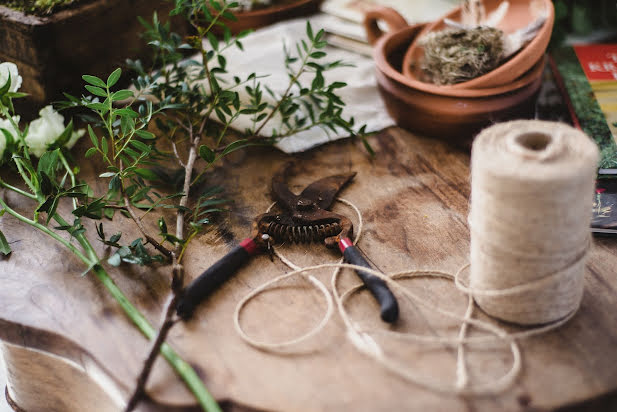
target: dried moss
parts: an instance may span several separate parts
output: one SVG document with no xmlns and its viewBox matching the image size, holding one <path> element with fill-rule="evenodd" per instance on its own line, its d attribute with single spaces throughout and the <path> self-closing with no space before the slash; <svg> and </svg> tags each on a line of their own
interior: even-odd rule
<svg viewBox="0 0 617 412">
<path fill-rule="evenodd" d="M 421 41 L 424 48 L 424 57 L 421 63 L 421 67 L 428 81 L 441 85 L 460 83 L 475 78 L 492 70 L 500 64 L 503 51 L 503 34 L 501 30 L 489 27 L 479 27 L 468 30 L 462 29 L 449 29 L 429 34 Z"/>
<path fill-rule="evenodd" d="M 0 0 L 0 5 L 6 6 L 13 9 L 24 12 L 24 13 L 42 16 L 50 15 L 56 11 L 67 8 L 77 3 L 84 2 L 84 0 Z"/>
</svg>

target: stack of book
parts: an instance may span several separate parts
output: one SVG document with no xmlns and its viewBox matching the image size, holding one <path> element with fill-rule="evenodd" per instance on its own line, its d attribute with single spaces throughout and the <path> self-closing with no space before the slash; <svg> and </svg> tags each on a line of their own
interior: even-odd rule
<svg viewBox="0 0 617 412">
<path fill-rule="evenodd" d="M 596 141 L 600 149 L 601 157 L 598 172 L 599 176 L 593 210 L 592 232 L 617 234 L 617 146 L 616 142 L 617 132 L 617 44 L 582 44 L 562 48 L 551 53 L 551 64 L 557 84 L 561 90 L 574 125 L 584 131 Z"/>
<path fill-rule="evenodd" d="M 398 11 L 410 24 L 433 21 L 445 14 L 458 4 L 459 0 L 333 0 L 324 0 L 320 10 L 326 15 L 319 21 L 328 34 L 328 41 L 331 45 L 343 48 L 362 54 L 370 56 L 372 52 L 372 48 L 368 43 L 364 29 L 362 24 L 365 12 L 377 6 L 391 7 Z M 383 31 L 387 31 L 386 26 Z"/>
</svg>

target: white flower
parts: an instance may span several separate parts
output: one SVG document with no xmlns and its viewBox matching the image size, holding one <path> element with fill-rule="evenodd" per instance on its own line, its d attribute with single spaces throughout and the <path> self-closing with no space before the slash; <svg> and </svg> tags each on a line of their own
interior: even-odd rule
<svg viewBox="0 0 617 412">
<path fill-rule="evenodd" d="M 4 86 L 8 80 L 10 73 L 11 81 L 8 92 L 15 92 L 21 87 L 22 81 L 22 77 L 18 73 L 18 68 L 14 63 L 10 62 L 0 63 L 0 87 Z"/>
<path fill-rule="evenodd" d="M 12 137 L 14 141 L 18 141 L 18 133 L 13 126 L 9 119 L 4 119 L 0 118 L 0 129 L 5 129 Z M 4 133 L 0 132 L 0 162 L 3 157 L 7 144 L 6 138 Z M 20 117 L 15 115 L 12 120 L 17 124 L 19 123 Z"/>
<path fill-rule="evenodd" d="M 47 150 L 49 146 L 57 140 L 65 129 L 64 121 L 64 117 L 53 109 L 51 105 L 42 108 L 39 113 L 41 117 L 31 122 L 29 128 L 28 133 L 25 140 L 31 153 L 38 157 L 42 156 Z M 84 128 L 73 132 L 70 139 L 64 146 L 71 149 L 77 141 L 85 132 Z"/>
</svg>

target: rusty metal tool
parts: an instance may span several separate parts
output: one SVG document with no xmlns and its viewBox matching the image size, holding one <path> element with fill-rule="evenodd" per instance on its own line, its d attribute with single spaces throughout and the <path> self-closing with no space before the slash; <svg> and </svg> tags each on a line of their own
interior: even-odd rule
<svg viewBox="0 0 617 412">
<path fill-rule="evenodd" d="M 329 176 L 311 183 L 298 196 L 291 191 L 285 181 L 292 164 L 288 163 L 275 174 L 272 180 L 272 196 L 282 211 L 281 213 L 270 212 L 257 216 L 253 223 L 251 237 L 245 239 L 230 252 L 210 267 L 187 287 L 177 306 L 177 312 L 180 317 L 186 319 L 191 317 L 196 306 L 231 276 L 254 255 L 268 249 L 271 241 L 301 243 L 319 242 L 323 241 L 327 247 L 334 248 L 338 247 L 348 263 L 368 268 L 372 268 L 361 252 L 350 239 L 353 232 L 353 223 L 346 217 L 328 210 L 332 204 L 338 192 L 355 177 L 355 173 L 351 173 Z M 387 322 L 397 321 L 399 311 L 396 299 L 383 280 L 378 277 L 358 269 L 357 274 L 380 305 L 381 319 Z"/>
</svg>

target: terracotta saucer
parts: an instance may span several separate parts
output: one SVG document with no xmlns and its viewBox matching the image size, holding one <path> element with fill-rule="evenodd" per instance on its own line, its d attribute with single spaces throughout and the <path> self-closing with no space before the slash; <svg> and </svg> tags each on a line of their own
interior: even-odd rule
<svg viewBox="0 0 617 412">
<path fill-rule="evenodd" d="M 542 76 L 535 76 L 523 86 L 507 92 L 481 96 L 447 96 L 435 94 L 414 88 L 398 81 L 378 65 L 376 75 L 380 92 L 389 114 L 399 126 L 424 135 L 451 140 L 459 144 L 467 145 L 476 132 L 495 122 L 520 118 L 532 118 L 535 111 L 535 101 L 542 83 Z M 400 69 L 406 48 L 413 39 L 421 30 L 423 26 L 410 26 L 404 30 L 384 36 L 380 41 L 389 44 L 384 60 L 390 72 Z M 393 42 L 388 42 L 388 38 L 398 38 L 398 46 Z M 545 63 L 544 58 L 539 64 L 541 74 Z"/>
<path fill-rule="evenodd" d="M 297 0 L 286 4 L 264 8 L 252 11 L 233 13 L 238 21 L 225 20 L 225 24 L 230 28 L 232 34 L 236 34 L 244 30 L 260 28 L 281 21 L 297 17 L 313 14 L 319 11 L 320 4 L 324 0 Z"/>
<path fill-rule="evenodd" d="M 546 20 L 534 38 L 517 53 L 504 63 L 495 69 L 474 79 L 449 86 L 456 89 L 487 88 L 494 87 L 512 82 L 536 64 L 544 54 L 550 40 L 554 21 L 554 8 L 551 0 L 511 0 L 507 13 L 497 27 L 507 33 L 511 33 L 528 25 L 536 19 L 538 14 L 534 10 L 542 10 L 546 15 Z M 420 60 L 423 55 L 423 49 L 419 44 L 419 39 L 430 32 L 443 30 L 448 27 L 445 23 L 446 18 L 455 21 L 461 21 L 461 6 L 433 23 L 427 25 L 406 52 L 403 60 L 402 71 L 405 76 L 411 79 L 419 80 L 414 69 L 414 63 Z M 483 0 L 487 15 L 498 7 L 502 0 Z M 533 9 L 531 3 L 535 3 Z"/>
<path fill-rule="evenodd" d="M 374 45 L 374 60 L 379 70 L 395 82 L 422 92 L 444 96 L 461 97 L 479 97 L 496 95 L 514 91 L 524 87 L 541 77 L 545 62 L 543 55 L 530 70 L 510 83 L 490 88 L 465 89 L 448 86 L 440 86 L 411 79 L 403 75 L 402 70 L 403 56 L 411 43 L 424 29 L 427 25 L 416 25 L 410 26 L 406 25 L 401 28 L 396 22 L 391 20 L 389 11 L 382 8 L 368 12 L 364 23 L 369 37 L 377 41 Z M 381 19 L 385 20 L 392 31 L 384 35 L 381 31 L 373 31 L 377 20 Z M 393 66 L 389 59 L 396 52 L 400 57 L 398 66 Z"/>
<path fill-rule="evenodd" d="M 496 122 L 516 119 L 533 118 L 535 111 L 535 104 L 542 81 L 541 77 L 524 88 L 500 96 L 469 99 L 457 98 L 429 94 L 412 89 L 395 82 L 378 70 L 376 74 L 378 84 L 378 88 L 389 114 L 399 126 L 413 132 L 432 137 L 449 140 L 461 145 L 467 146 L 475 134 L 485 127 Z"/>
</svg>

